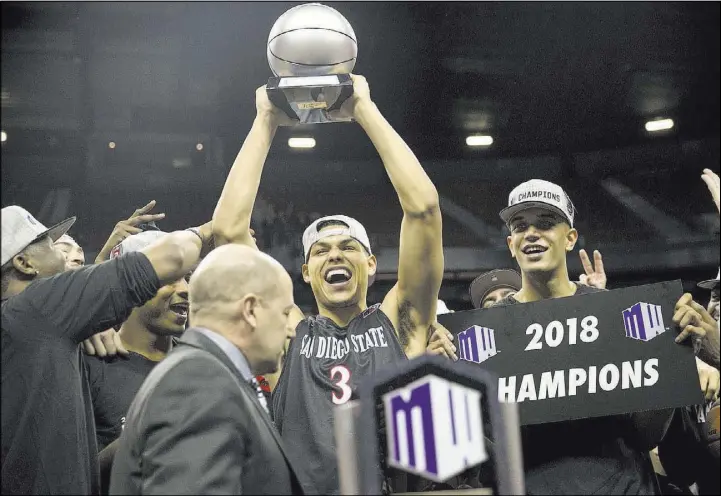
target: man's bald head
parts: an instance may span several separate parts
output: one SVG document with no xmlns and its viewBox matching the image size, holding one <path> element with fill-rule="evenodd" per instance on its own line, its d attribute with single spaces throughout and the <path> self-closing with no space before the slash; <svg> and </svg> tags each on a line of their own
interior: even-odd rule
<svg viewBox="0 0 721 496">
<path fill-rule="evenodd" d="M 190 279 L 190 296 L 191 322 L 193 319 L 192 314 L 215 308 L 238 301 L 250 293 L 263 297 L 272 296 L 282 278 L 290 278 L 281 264 L 271 257 L 257 250 L 241 245 L 228 244 L 215 249 L 200 263 Z"/>
<path fill-rule="evenodd" d="M 190 322 L 192 326 L 203 327 L 222 335 L 232 342 L 244 355 L 255 374 L 275 373 L 278 369 L 286 340 L 295 336 L 295 324 L 291 316 L 295 307 L 292 280 L 284 268 L 271 257 L 251 248 L 239 245 L 225 245 L 211 252 L 199 265 L 190 280 Z"/>
</svg>

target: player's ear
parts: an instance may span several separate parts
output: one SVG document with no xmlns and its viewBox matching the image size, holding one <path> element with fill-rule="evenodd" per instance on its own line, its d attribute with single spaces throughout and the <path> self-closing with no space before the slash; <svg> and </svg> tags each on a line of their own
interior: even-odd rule
<svg viewBox="0 0 721 496">
<path fill-rule="evenodd" d="M 303 279 L 305 283 L 310 284 L 311 280 L 310 278 L 308 266 L 307 264 L 303 264 L 301 270 Z"/>
<path fill-rule="evenodd" d="M 573 250 L 578 239 L 578 233 L 575 228 L 571 228 L 566 235 L 566 251 L 569 252 Z"/>
<path fill-rule="evenodd" d="M 507 236 L 507 244 L 512 257 L 513 258 L 515 259 L 516 257 L 514 249 L 512 245 L 512 238 L 509 234 L 509 236 Z"/>
<path fill-rule="evenodd" d="M 38 275 L 38 271 L 35 259 L 27 249 L 12 258 L 12 264 L 15 270 L 27 277 L 33 277 Z"/>
<path fill-rule="evenodd" d="M 368 258 L 368 275 L 371 276 L 375 275 L 377 270 L 377 260 L 375 256 L 376 255 L 370 255 Z"/>
</svg>

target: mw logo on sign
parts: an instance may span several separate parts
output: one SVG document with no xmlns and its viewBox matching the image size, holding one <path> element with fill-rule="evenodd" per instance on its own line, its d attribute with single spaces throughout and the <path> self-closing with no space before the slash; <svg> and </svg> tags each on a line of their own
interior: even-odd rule
<svg viewBox="0 0 721 496">
<path fill-rule="evenodd" d="M 480 405 L 481 393 L 474 389 L 459 385 L 433 375 L 429 375 L 406 386 L 383 395 L 384 408 L 387 430 L 387 459 L 390 466 L 439 482 L 459 474 L 468 468 L 483 462 L 488 459 L 483 432 L 483 422 Z"/>
<path fill-rule="evenodd" d="M 477 363 L 481 363 L 497 353 L 495 338 L 495 330 L 488 328 L 475 325 L 458 334 L 459 352 L 459 359 Z"/>
<path fill-rule="evenodd" d="M 643 341 L 648 341 L 659 335 L 665 331 L 665 329 L 660 306 L 642 302 L 640 302 L 623 311 L 623 317 L 626 337 Z"/>
</svg>

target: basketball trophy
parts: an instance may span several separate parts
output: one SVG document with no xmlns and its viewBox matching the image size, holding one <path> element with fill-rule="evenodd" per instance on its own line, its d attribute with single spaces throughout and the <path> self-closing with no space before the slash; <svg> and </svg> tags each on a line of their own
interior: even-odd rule
<svg viewBox="0 0 721 496">
<path fill-rule="evenodd" d="M 359 398 L 336 407 L 334 424 L 341 495 L 382 494 L 383 483 L 392 494 L 431 494 L 476 495 L 500 494 L 517 495 L 525 494 L 525 490 L 518 410 L 516 403 L 501 403 L 498 399 L 498 377 L 487 371 L 463 362 L 452 362 L 443 357 L 426 355 L 407 362 L 390 365 L 361 382 Z M 475 487 L 459 481 L 463 477 L 473 481 Z"/>
<path fill-rule="evenodd" d="M 270 32 L 267 47 L 267 56 L 270 67 L 276 77 L 269 78 L 266 88 L 269 100 L 297 123 L 308 124 L 352 121 L 350 116 L 331 115 L 353 94 L 353 86 L 350 74 L 357 58 L 357 44 L 354 31 L 346 19 L 334 9 L 317 3 L 310 3 L 291 8 L 278 18 Z"/>
</svg>

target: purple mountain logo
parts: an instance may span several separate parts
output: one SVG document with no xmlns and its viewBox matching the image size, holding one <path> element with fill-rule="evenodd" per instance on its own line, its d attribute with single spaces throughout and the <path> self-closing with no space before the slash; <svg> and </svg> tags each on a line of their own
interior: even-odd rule
<svg viewBox="0 0 721 496">
<path fill-rule="evenodd" d="M 498 353 L 495 341 L 495 331 L 489 328 L 474 325 L 458 334 L 459 354 L 459 359 L 477 363 L 481 363 L 491 357 Z"/>
<path fill-rule="evenodd" d="M 626 337 L 643 341 L 648 341 L 663 333 L 665 329 L 660 306 L 643 302 L 639 302 L 622 312 Z"/>
<path fill-rule="evenodd" d="M 387 459 L 390 466 L 439 482 L 445 481 L 471 467 L 488 459 L 483 431 L 483 420 L 480 404 L 481 392 L 432 375 L 428 375 L 410 384 L 383 395 L 387 432 Z"/>
</svg>

